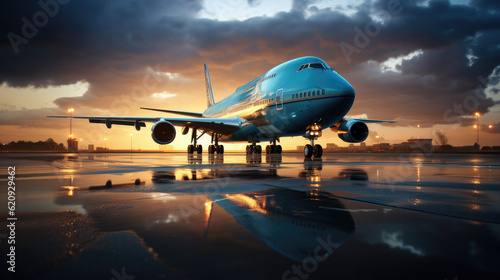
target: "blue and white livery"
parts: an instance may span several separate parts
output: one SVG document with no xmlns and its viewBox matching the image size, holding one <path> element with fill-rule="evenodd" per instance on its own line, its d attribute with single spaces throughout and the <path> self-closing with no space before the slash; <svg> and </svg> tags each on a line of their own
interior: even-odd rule
<svg viewBox="0 0 500 280">
<path fill-rule="evenodd" d="M 147 122 L 154 123 L 152 127 L 152 139 L 159 144 L 169 144 L 175 139 L 176 133 L 174 126 L 181 126 L 183 135 L 192 130 L 192 144 L 188 146 L 188 153 L 202 153 L 202 146 L 195 143 L 202 134 L 209 134 L 212 138 L 212 145 L 207 149 L 209 153 L 223 153 L 224 147 L 218 142 L 250 142 L 246 150 L 249 154 L 254 153 L 261 154 L 262 148 L 257 143 L 265 141 L 272 142 L 266 148 L 266 153 L 281 153 L 281 146 L 275 144 L 280 137 L 303 136 L 311 140 L 311 144 L 304 147 L 304 157 L 322 157 L 322 147 L 314 144 L 314 140 L 321 136 L 322 130 L 328 128 L 337 133 L 342 140 L 352 143 L 361 142 L 367 138 L 369 131 L 365 123 L 374 122 L 393 122 L 389 121 L 345 118 L 355 100 L 355 91 L 349 83 L 322 60 L 316 57 L 303 57 L 286 62 L 275 67 L 239 88 L 232 94 L 218 102 L 214 101 L 207 65 L 205 63 L 205 75 L 207 102 L 208 108 L 202 113 L 149 108 L 143 109 L 188 116 L 179 118 L 159 117 L 83 117 L 49 116 L 51 117 L 88 119 L 92 123 L 104 123 L 109 129 L 113 125 L 128 125 L 140 130 Z"/>
</svg>

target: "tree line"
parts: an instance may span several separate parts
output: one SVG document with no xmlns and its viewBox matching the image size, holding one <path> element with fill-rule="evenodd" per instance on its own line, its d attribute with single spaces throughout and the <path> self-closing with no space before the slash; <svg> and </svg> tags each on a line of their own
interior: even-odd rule
<svg viewBox="0 0 500 280">
<path fill-rule="evenodd" d="M 30 141 L 16 141 L 18 142 L 13 141 L 7 144 L 0 144 L 0 151 L 65 151 L 67 150 L 63 143 L 59 143 L 55 142 L 51 137 L 45 141 L 32 142 Z"/>
</svg>

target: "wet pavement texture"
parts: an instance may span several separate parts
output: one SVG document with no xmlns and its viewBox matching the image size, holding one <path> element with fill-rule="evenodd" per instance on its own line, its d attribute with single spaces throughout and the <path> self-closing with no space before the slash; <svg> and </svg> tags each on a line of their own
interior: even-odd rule
<svg viewBox="0 0 500 280">
<path fill-rule="evenodd" d="M 2 279 L 441 279 L 500 279 L 500 158 L 493 154 L 327 154 L 320 160 L 304 160 L 301 154 L 263 155 L 230 154 L 220 155 L 189 155 L 178 153 L 138 154 L 82 154 L 0 154 L 0 165 L 5 174 L 1 180 L 1 199 L 7 207 L 7 166 L 16 166 L 16 273 L 7 272 L 8 263 L 4 267 Z M 5 260 L 9 249 L 6 226 L 0 233 L 0 249 Z M 1 210 L 0 218 L 7 225 L 7 211 Z"/>
</svg>

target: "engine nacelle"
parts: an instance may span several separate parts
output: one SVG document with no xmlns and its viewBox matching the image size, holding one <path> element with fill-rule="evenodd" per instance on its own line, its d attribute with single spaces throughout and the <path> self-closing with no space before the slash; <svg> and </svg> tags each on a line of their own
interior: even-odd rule
<svg viewBox="0 0 500 280">
<path fill-rule="evenodd" d="M 162 145 L 171 143 L 175 138 L 176 134 L 176 131 L 174 126 L 169 122 L 164 120 L 161 120 L 157 122 L 152 126 L 152 137 L 155 142 Z"/>
<path fill-rule="evenodd" d="M 339 138 L 346 142 L 351 143 L 357 143 L 362 142 L 368 138 L 369 130 L 366 124 L 360 121 L 355 120 L 351 120 L 343 123 L 338 127 L 337 131 Z"/>
</svg>

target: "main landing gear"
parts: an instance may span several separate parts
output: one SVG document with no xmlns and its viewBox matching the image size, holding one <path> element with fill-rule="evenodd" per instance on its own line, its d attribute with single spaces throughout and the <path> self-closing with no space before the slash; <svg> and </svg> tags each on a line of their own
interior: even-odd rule
<svg viewBox="0 0 500 280">
<path fill-rule="evenodd" d="M 282 149 L 281 145 L 276 145 L 276 140 L 272 140 L 274 141 L 271 141 L 271 145 L 267 145 L 265 150 L 266 154 L 280 154 L 282 153 Z M 262 152 L 262 148 L 261 146 L 256 144 L 256 142 L 252 142 L 252 144 L 251 145 L 247 145 L 246 150 L 246 154 L 261 154 Z"/>
<path fill-rule="evenodd" d="M 310 158 L 313 156 L 316 158 L 321 158 L 323 151 L 322 147 L 318 144 L 314 145 L 314 141 L 322 135 L 321 127 L 320 125 L 315 123 L 316 124 L 311 125 L 307 127 L 306 135 L 305 137 L 309 139 L 312 143 L 310 144 L 305 145 L 304 150 L 304 154 L 305 158 Z"/>
<path fill-rule="evenodd" d="M 203 149 L 202 145 L 197 145 L 197 140 L 201 138 L 205 133 L 204 131 L 201 135 L 197 136 L 197 129 L 193 128 L 192 133 L 191 142 L 194 144 L 188 145 L 187 150 L 188 154 L 192 154 L 196 152 L 198 154 L 202 154 L 203 150 Z M 216 142 L 214 146 L 214 144 L 209 145 L 208 149 L 208 153 L 210 154 L 219 153 L 217 154 L 222 154 L 224 153 L 224 149 L 223 145 L 219 145 L 218 142 L 220 135 L 216 134 L 212 134 L 212 143 Z"/>
<path fill-rule="evenodd" d="M 252 142 L 252 144 L 246 146 L 246 154 L 261 154 L 262 152 L 262 148 L 261 146 L 256 144 L 256 142 Z"/>
<path fill-rule="evenodd" d="M 266 148 L 266 154 L 280 154 L 282 153 L 282 149 L 281 145 L 276 145 L 276 140 L 272 140 L 274 141 L 271 141 L 271 145 L 267 145 Z"/>
<path fill-rule="evenodd" d="M 193 128 L 192 131 L 192 133 L 191 142 L 194 144 L 188 145 L 187 149 L 187 153 L 190 154 L 192 154 L 196 152 L 197 154 L 201 154 L 203 150 L 202 145 L 197 145 L 197 140 L 205 133 L 202 133 L 198 138 L 197 135 L 197 129 Z"/>
<path fill-rule="evenodd" d="M 224 153 L 224 147 L 223 145 L 219 145 L 218 142 L 220 135 L 213 133 L 212 136 L 212 141 L 211 139 L 212 144 L 210 146 L 209 144 L 208 153 L 210 154 L 215 154 L 213 153 L 222 154 Z"/>
</svg>

